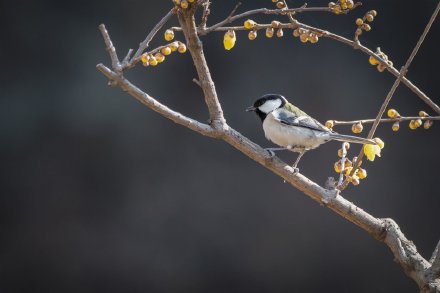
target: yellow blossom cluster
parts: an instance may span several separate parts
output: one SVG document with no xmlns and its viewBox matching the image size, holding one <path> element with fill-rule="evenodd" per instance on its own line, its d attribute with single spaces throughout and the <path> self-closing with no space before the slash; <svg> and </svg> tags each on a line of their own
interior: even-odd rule
<svg viewBox="0 0 440 293">
<path fill-rule="evenodd" d="M 362 34 L 363 31 L 367 31 L 367 32 L 371 30 L 371 26 L 367 23 L 371 23 L 377 15 L 377 11 L 375 10 L 371 10 L 366 13 L 363 18 L 357 18 L 355 22 L 357 26 L 357 28 L 355 32 L 355 36 L 358 37 Z"/>
<path fill-rule="evenodd" d="M 185 9 L 189 8 L 191 2 L 192 3 L 196 1 L 194 0 L 173 0 L 173 3 L 178 7 Z"/>
<path fill-rule="evenodd" d="M 170 55 L 173 52 L 177 51 L 181 53 L 185 53 L 187 49 L 185 44 L 181 42 L 177 41 L 175 41 L 152 52 L 145 53 L 141 55 L 140 60 L 145 67 L 150 66 L 155 66 L 164 61 L 166 56 Z"/>
<path fill-rule="evenodd" d="M 417 119 L 411 119 L 408 126 L 411 130 L 415 130 L 419 128 L 423 125 L 424 130 L 425 129 L 430 129 L 433 124 L 433 120 L 425 119 L 430 116 L 427 112 L 423 111 L 419 111 L 418 116 L 421 118 Z M 392 119 L 401 118 L 401 117 L 398 111 L 394 109 L 389 109 L 387 112 L 387 116 Z M 400 123 L 399 121 L 395 121 L 392 126 L 392 130 L 396 132 L 400 129 Z"/>
<path fill-rule="evenodd" d="M 372 56 L 370 56 L 369 59 L 369 63 L 374 66 L 377 66 L 377 70 L 380 72 L 382 72 L 385 70 L 386 66 L 380 61 L 376 59 Z M 381 51 L 379 47 L 378 46 L 375 53 L 385 61 L 389 66 L 393 66 L 393 61 L 392 63 L 389 59 L 388 61 L 388 56 Z"/>
<path fill-rule="evenodd" d="M 328 6 L 334 14 L 339 14 L 344 11 L 353 9 L 354 7 L 354 2 L 351 0 L 340 0 L 335 3 L 336 2 L 330 2 L 329 1 Z"/>
</svg>

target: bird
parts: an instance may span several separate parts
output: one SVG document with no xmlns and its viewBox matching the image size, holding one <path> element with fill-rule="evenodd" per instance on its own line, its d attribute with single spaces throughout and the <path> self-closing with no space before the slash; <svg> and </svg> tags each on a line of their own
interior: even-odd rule
<svg viewBox="0 0 440 293">
<path fill-rule="evenodd" d="M 374 140 L 370 139 L 347 135 L 340 134 L 326 127 L 319 122 L 291 103 L 283 96 L 279 94 L 266 94 L 255 101 L 253 105 L 247 108 L 246 111 L 251 112 L 255 112 L 262 122 L 265 136 L 268 140 L 282 148 L 265 148 L 273 157 L 275 151 L 288 150 L 299 153 L 297 158 L 292 167 L 296 173 L 300 170 L 297 167 L 300 160 L 307 151 L 316 148 L 322 144 L 333 140 L 345 142 L 364 144 L 377 144 Z"/>
</svg>

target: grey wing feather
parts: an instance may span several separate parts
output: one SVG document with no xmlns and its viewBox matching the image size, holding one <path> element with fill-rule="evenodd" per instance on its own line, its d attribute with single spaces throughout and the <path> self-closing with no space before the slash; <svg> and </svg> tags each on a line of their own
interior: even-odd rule
<svg viewBox="0 0 440 293">
<path fill-rule="evenodd" d="M 323 125 L 314 119 L 309 116 L 295 116 L 291 113 L 286 111 L 287 110 L 282 109 L 282 110 L 273 112 L 275 119 L 286 125 L 295 126 L 306 128 L 313 130 L 324 132 L 332 132 L 328 129 Z"/>
</svg>

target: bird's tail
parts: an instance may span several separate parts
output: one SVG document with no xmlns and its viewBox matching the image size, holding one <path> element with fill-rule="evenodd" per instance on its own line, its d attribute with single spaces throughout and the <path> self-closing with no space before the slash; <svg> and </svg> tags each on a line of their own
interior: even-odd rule
<svg viewBox="0 0 440 293">
<path fill-rule="evenodd" d="M 344 135 L 336 133 L 331 133 L 330 136 L 331 139 L 344 142 L 356 143 L 363 144 L 370 144 L 377 145 L 377 144 L 374 140 L 370 139 L 353 136 L 348 135 Z"/>
</svg>

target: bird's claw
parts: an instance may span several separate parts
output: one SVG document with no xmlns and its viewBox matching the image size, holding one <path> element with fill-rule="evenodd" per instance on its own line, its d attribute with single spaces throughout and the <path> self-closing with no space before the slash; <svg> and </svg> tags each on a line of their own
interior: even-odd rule
<svg viewBox="0 0 440 293">
<path fill-rule="evenodd" d="M 293 174 L 298 174 L 299 172 L 299 168 L 295 167 L 292 167 L 293 171 Z"/>
<path fill-rule="evenodd" d="M 275 152 L 270 149 L 266 149 L 268 148 L 264 149 L 269 153 L 270 158 L 276 157 L 275 156 Z"/>
</svg>

